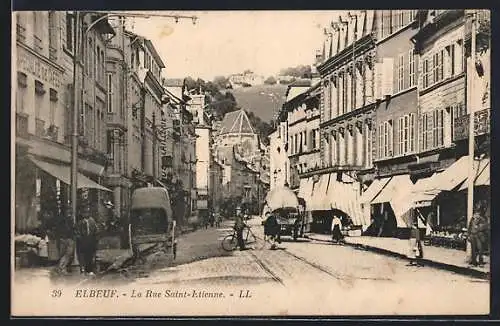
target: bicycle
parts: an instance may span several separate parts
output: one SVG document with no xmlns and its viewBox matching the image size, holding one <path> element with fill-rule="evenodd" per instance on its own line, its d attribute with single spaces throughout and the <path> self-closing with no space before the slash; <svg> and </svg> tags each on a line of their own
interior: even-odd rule
<svg viewBox="0 0 500 326">
<path fill-rule="evenodd" d="M 235 229 L 233 233 L 228 235 L 224 237 L 221 243 L 222 248 L 226 251 L 233 251 L 238 247 L 237 234 Z M 257 242 L 257 238 L 248 226 L 245 226 L 244 230 L 243 231 L 243 238 L 245 245 L 246 246 Z M 246 229 L 246 234 L 245 232 Z"/>
</svg>

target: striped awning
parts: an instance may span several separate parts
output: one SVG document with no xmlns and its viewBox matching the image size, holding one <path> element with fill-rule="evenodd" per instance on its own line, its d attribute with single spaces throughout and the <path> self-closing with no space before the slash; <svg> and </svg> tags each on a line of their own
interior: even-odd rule
<svg viewBox="0 0 500 326">
<path fill-rule="evenodd" d="M 338 180 L 336 172 L 330 175 L 330 183 L 327 191 L 330 207 L 332 209 L 337 209 L 348 215 L 352 220 L 355 225 L 370 225 L 369 216 L 365 215 L 361 207 L 360 182 L 344 182 L 344 180 Z"/>
<path fill-rule="evenodd" d="M 329 174 L 322 174 L 318 182 L 314 184 L 312 192 L 312 197 L 309 206 L 308 211 L 331 210 L 327 196 L 327 190 L 329 182 L 330 176 Z"/>
<path fill-rule="evenodd" d="M 371 202 L 382 190 L 388 183 L 390 180 L 390 178 L 383 178 L 381 179 L 375 179 L 365 192 L 364 191 L 360 198 L 360 203 L 363 204 L 371 203 Z"/>
<path fill-rule="evenodd" d="M 309 210 L 309 206 L 312 200 L 313 182 L 313 180 L 311 176 L 310 178 L 306 178 L 300 179 L 299 191 L 298 192 L 298 197 L 303 198 L 306 204 L 306 210 Z"/>
</svg>

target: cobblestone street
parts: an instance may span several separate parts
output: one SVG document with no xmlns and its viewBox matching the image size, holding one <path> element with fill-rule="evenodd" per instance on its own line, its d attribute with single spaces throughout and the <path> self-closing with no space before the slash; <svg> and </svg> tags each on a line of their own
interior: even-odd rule
<svg viewBox="0 0 500 326">
<path fill-rule="evenodd" d="M 162 261 L 162 257 L 150 257 L 139 273 L 132 273 L 126 278 L 115 275 L 98 280 L 84 280 L 77 284 L 79 289 L 98 289 L 113 286 L 120 293 L 119 304 L 133 314 L 193 314 L 195 310 L 197 315 L 242 314 L 298 315 L 307 313 L 333 315 L 359 314 L 445 314 L 456 313 L 461 307 L 471 314 L 489 313 L 489 282 L 427 267 L 409 267 L 404 260 L 363 251 L 347 246 L 332 245 L 324 242 L 301 240 L 297 242 L 284 238 L 278 250 L 269 250 L 269 245 L 259 239 L 253 250 L 225 253 L 220 246 L 220 241 L 224 235 L 230 232 L 230 221 L 221 228 L 202 229 L 185 235 L 179 239 L 179 255 L 175 263 Z M 90 302 L 81 308 L 110 313 L 108 304 L 115 301 L 98 300 Z M 264 234 L 258 218 L 251 221 L 253 232 L 259 237 Z M 197 296 L 210 296 L 221 292 L 222 298 L 201 299 Z M 162 299 L 148 300 L 154 293 L 162 293 Z M 70 284 L 65 292 L 68 296 L 73 296 L 74 290 Z M 180 293 L 187 293 L 188 299 L 175 300 Z M 145 297 L 131 300 L 140 290 Z M 204 305 L 202 300 L 211 300 L 212 304 Z M 254 305 L 258 302 L 260 310 L 256 311 Z M 163 299 L 167 290 L 170 299 Z M 196 310 L 191 309 L 196 304 Z M 221 304 L 214 304 L 218 300 Z"/>
</svg>

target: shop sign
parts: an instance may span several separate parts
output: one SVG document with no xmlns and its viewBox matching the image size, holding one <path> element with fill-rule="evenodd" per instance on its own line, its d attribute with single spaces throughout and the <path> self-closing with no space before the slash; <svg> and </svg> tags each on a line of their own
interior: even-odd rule
<svg viewBox="0 0 500 326">
<path fill-rule="evenodd" d="M 18 47 L 17 60 L 17 69 L 23 72 L 28 73 L 38 79 L 51 85 L 55 88 L 59 88 L 61 85 L 62 75 L 60 71 L 29 52 L 25 49 L 21 47 Z"/>
<path fill-rule="evenodd" d="M 485 109 L 474 113 L 474 132 L 475 136 L 486 134 L 490 133 L 490 109 Z M 458 117 L 454 119 L 454 126 L 453 139 L 454 141 L 467 139 L 469 130 L 469 115 L 463 115 L 465 116 Z"/>
</svg>

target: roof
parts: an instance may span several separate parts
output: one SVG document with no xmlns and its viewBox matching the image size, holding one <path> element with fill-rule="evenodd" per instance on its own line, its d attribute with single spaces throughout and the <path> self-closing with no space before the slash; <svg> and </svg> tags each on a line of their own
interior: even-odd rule
<svg viewBox="0 0 500 326">
<path fill-rule="evenodd" d="M 241 110 L 230 112 L 225 115 L 221 125 L 219 134 L 228 134 L 235 133 L 233 134 L 251 133 L 255 133 L 255 131 L 251 124 L 251 123 L 245 111 L 242 108 Z"/>
<path fill-rule="evenodd" d="M 164 82 L 164 86 L 167 87 L 183 87 L 184 85 L 184 79 L 178 78 L 176 79 L 165 79 Z"/>
<path fill-rule="evenodd" d="M 287 102 L 288 102 L 294 98 L 306 92 L 310 89 L 310 86 L 291 86 L 287 91 L 286 103 Z"/>
<path fill-rule="evenodd" d="M 145 38 L 145 43 L 146 45 L 149 49 L 155 60 L 158 64 L 160 68 L 165 68 L 165 65 L 163 61 L 155 48 L 153 44 L 150 40 L 146 39 Z"/>
</svg>

